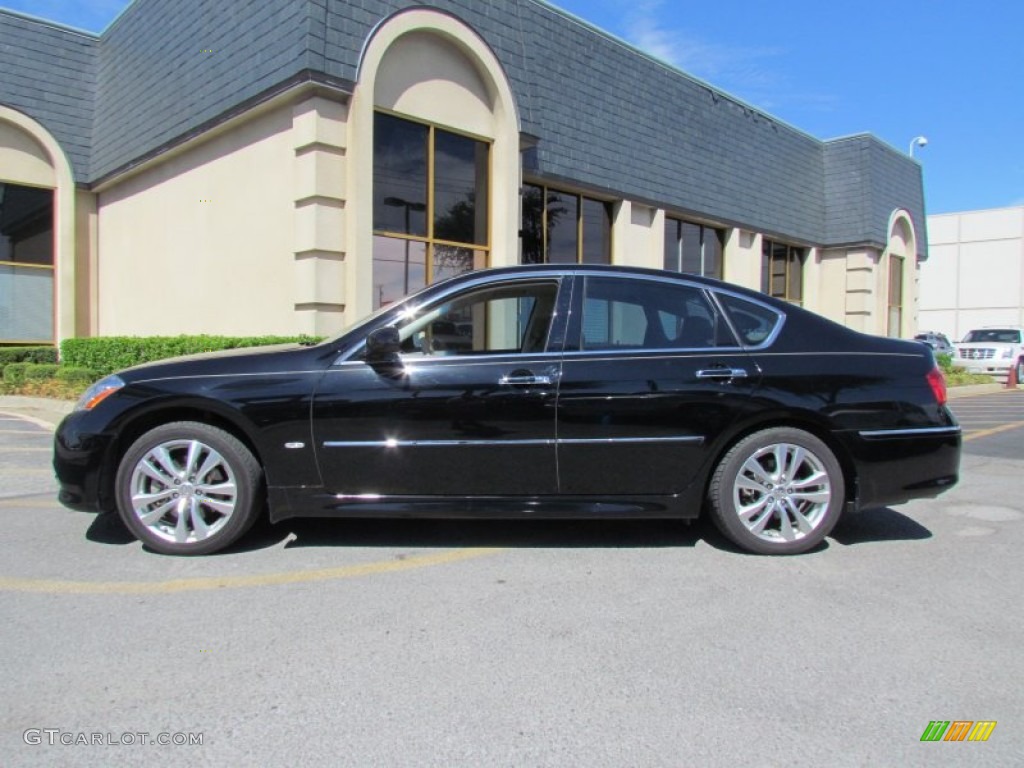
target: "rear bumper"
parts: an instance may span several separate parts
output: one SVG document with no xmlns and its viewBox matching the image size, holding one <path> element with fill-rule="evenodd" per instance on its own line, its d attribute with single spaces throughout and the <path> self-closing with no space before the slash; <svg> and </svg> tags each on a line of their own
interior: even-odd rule
<svg viewBox="0 0 1024 768">
<path fill-rule="evenodd" d="M 869 508 L 903 503 L 914 499 L 935 497 L 953 487 L 958 480 L 962 437 L 959 425 L 909 429 L 866 430 L 844 433 L 843 440 L 855 465 L 858 479 L 856 504 L 858 508 Z"/>
</svg>

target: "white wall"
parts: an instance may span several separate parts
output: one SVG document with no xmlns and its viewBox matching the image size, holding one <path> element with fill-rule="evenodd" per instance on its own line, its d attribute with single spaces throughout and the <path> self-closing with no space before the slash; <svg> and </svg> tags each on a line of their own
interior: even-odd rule
<svg viewBox="0 0 1024 768">
<path fill-rule="evenodd" d="M 986 325 L 1024 325 L 1024 206 L 937 215 L 928 217 L 929 259 L 921 265 L 919 329 L 944 332 L 952 340 L 960 339 L 971 329 Z"/>
</svg>

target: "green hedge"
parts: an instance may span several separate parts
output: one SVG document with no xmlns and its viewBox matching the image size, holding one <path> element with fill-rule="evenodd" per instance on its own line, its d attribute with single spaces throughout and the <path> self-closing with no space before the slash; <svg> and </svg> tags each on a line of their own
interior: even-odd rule
<svg viewBox="0 0 1024 768">
<path fill-rule="evenodd" d="M 237 348 L 289 343 L 316 343 L 319 338 L 308 336 L 290 336 L 232 337 L 199 335 L 195 336 L 155 337 L 103 337 L 67 339 L 61 343 L 61 360 L 64 365 L 88 369 L 101 376 L 139 364 L 183 355 Z"/>
<path fill-rule="evenodd" d="M 33 364 L 24 362 L 8 363 L 3 368 L 3 381 L 5 385 L 12 386 L 20 386 L 25 383 L 26 377 L 26 369 Z"/>
<path fill-rule="evenodd" d="M 10 363 L 57 363 L 57 349 L 53 346 L 25 346 L 0 347 L 0 370 Z"/>
</svg>

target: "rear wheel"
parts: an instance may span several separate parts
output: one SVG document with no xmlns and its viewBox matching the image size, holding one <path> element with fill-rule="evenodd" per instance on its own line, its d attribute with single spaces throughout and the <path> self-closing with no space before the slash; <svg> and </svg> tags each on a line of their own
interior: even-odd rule
<svg viewBox="0 0 1024 768">
<path fill-rule="evenodd" d="M 129 530 L 147 546 L 163 554 L 200 555 L 215 552 L 233 543 L 251 527 L 261 506 L 261 468 L 251 451 L 234 436 L 218 428 L 198 422 L 175 422 L 155 428 L 141 437 L 128 449 L 120 463 L 115 482 L 119 514 Z"/>
<path fill-rule="evenodd" d="M 839 464 L 831 450 L 819 439 L 805 431 L 791 428 L 773 428 L 752 434 L 741 440 L 722 458 L 715 470 L 709 490 L 709 501 L 714 522 L 723 534 L 742 549 L 761 554 L 797 554 L 816 547 L 832 529 L 841 513 L 845 497 L 844 478 Z"/>
</svg>

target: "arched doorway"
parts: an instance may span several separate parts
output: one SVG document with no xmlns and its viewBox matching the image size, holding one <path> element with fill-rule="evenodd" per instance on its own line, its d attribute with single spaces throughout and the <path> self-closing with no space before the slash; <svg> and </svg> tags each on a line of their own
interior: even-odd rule
<svg viewBox="0 0 1024 768">
<path fill-rule="evenodd" d="M 891 337 L 908 337 L 913 330 L 911 326 L 914 313 L 914 293 L 917 248 L 915 231 L 909 215 L 905 210 L 896 210 L 890 218 L 888 241 L 883 260 L 886 267 L 886 334 Z"/>
</svg>

